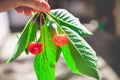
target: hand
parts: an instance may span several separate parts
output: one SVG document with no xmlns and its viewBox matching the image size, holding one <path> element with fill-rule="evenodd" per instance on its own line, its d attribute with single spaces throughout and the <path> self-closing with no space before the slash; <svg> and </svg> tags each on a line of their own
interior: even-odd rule
<svg viewBox="0 0 120 80">
<path fill-rule="evenodd" d="M 33 12 L 39 11 L 44 12 L 48 12 L 50 9 L 50 7 L 48 3 L 44 0 L 0 0 L 0 12 L 7 11 L 13 8 L 16 8 L 16 10 L 19 14 L 20 13 L 24 12 L 25 14 L 25 15 L 29 16 L 33 10 Z"/>
<path fill-rule="evenodd" d="M 32 15 L 31 14 L 32 12 L 36 12 L 39 11 L 44 12 L 48 12 L 50 10 L 50 6 L 49 5 L 46 1 L 42 0 L 38 1 L 38 0 L 37 1 L 31 0 L 23 0 L 23 2 L 24 6 L 17 7 L 16 10 L 18 13 L 23 13 L 24 12 L 26 16 Z M 31 1 L 31 2 L 30 3 L 30 1 Z"/>
</svg>

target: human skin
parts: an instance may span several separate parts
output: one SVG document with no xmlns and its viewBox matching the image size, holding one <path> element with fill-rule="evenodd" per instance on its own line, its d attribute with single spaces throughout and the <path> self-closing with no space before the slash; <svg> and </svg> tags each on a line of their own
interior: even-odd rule
<svg viewBox="0 0 120 80">
<path fill-rule="evenodd" d="M 9 10 L 15 8 L 18 13 L 23 13 L 24 12 L 26 16 L 29 16 L 32 12 L 33 11 L 34 12 L 39 11 L 44 12 L 48 12 L 50 9 L 50 7 L 48 3 L 44 0 L 0 0 L 0 12 L 8 11 Z"/>
</svg>

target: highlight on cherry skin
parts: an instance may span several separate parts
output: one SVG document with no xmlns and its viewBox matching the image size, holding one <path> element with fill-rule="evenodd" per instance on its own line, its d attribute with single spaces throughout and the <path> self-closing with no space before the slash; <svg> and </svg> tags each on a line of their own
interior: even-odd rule
<svg viewBox="0 0 120 80">
<path fill-rule="evenodd" d="M 68 40 L 68 37 L 64 34 L 54 34 L 53 39 L 54 44 L 57 46 L 65 46 L 63 45 L 67 44 Z"/>
<path fill-rule="evenodd" d="M 38 42 L 30 42 L 28 46 L 28 49 L 31 54 L 36 55 L 40 54 L 42 52 L 43 48 L 43 47 L 42 43 Z"/>
</svg>

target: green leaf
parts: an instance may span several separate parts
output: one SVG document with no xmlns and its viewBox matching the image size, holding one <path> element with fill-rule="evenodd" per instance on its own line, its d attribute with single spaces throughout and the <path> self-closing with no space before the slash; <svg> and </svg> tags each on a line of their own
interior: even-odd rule
<svg viewBox="0 0 120 80">
<path fill-rule="evenodd" d="M 64 56 L 64 58 L 70 70 L 74 73 L 87 75 L 93 77 L 97 79 L 99 79 L 98 69 L 97 60 L 96 54 L 95 52 L 82 37 L 81 37 L 73 30 L 65 26 L 62 26 L 62 31 L 64 31 L 67 35 L 68 36 L 70 41 L 69 40 L 68 44 L 62 47 L 62 51 Z"/>
<path fill-rule="evenodd" d="M 70 70 L 74 73 L 86 75 L 93 77 L 97 79 L 99 79 L 98 69 L 96 53 L 95 52 L 82 37 L 86 36 L 90 34 L 92 34 L 88 31 L 80 24 L 78 19 L 77 19 L 71 14 L 65 10 L 63 9 L 55 9 L 57 10 L 52 10 L 48 15 L 49 20 L 54 22 L 55 23 L 59 26 L 58 29 L 58 30 L 61 29 L 63 33 L 64 33 L 68 36 L 69 40 L 70 40 L 68 44 L 62 47 L 62 51 L 66 62 Z"/>
<path fill-rule="evenodd" d="M 92 33 L 87 30 L 79 21 L 79 19 L 75 17 L 70 13 L 66 10 L 64 9 L 53 9 L 55 10 L 51 10 L 49 13 L 50 16 L 62 27 L 62 26 L 66 26 L 66 27 L 70 28 L 75 31 L 81 36 L 84 37 L 85 36 L 92 35 Z M 49 19 L 50 19 L 50 18 L 49 17 Z"/>
<path fill-rule="evenodd" d="M 44 45 L 44 49 L 43 49 L 42 53 L 36 56 L 35 55 L 34 63 L 34 67 L 37 77 L 38 80 L 55 80 L 55 65 L 58 60 L 59 56 L 60 56 L 61 50 L 60 48 L 55 46 L 52 40 L 52 37 L 54 33 L 54 29 L 51 27 L 48 28 L 46 24 L 43 24 L 45 25 L 41 27 L 41 38 L 40 36 L 39 42 L 40 42 Z"/>
<path fill-rule="evenodd" d="M 25 50 L 26 55 L 27 54 L 29 54 L 29 52 L 27 48 Z M 16 34 L 16 37 L 19 39 L 20 38 L 18 34 Z"/>
<path fill-rule="evenodd" d="M 49 61 L 45 59 L 45 54 L 44 56 L 45 53 L 44 52 L 39 55 L 35 57 L 34 62 L 34 69 L 36 73 L 37 77 L 37 80 L 55 80 L 55 66 L 51 65 L 50 65 Z"/>
<path fill-rule="evenodd" d="M 26 47 L 25 52 L 27 56 L 29 53 L 28 49 Z"/>
<path fill-rule="evenodd" d="M 37 27 L 38 27 L 36 22 L 31 22 L 32 19 L 36 14 L 32 16 L 28 22 L 23 30 L 21 35 L 15 47 L 14 52 L 12 56 L 7 62 L 8 63 L 19 57 L 22 53 L 27 47 L 28 43 L 32 40 L 34 40 L 35 36 L 35 34 L 37 31 Z"/>
</svg>

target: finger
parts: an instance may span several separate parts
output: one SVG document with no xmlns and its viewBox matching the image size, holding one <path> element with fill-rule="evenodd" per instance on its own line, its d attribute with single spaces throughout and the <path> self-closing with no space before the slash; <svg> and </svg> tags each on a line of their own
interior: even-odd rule
<svg viewBox="0 0 120 80">
<path fill-rule="evenodd" d="M 28 1 L 24 0 L 25 1 L 24 6 L 30 7 L 39 11 L 46 12 L 47 12 L 51 9 L 50 8 L 49 4 L 45 1 L 44 0 L 38 1 L 33 1 L 29 0 L 31 1 L 26 0 Z"/>
<path fill-rule="evenodd" d="M 34 9 L 31 10 L 34 12 L 38 12 L 38 10 Z"/>
<path fill-rule="evenodd" d="M 31 14 L 31 8 L 27 7 L 24 7 L 24 13 L 26 16 L 30 16 Z"/>
<path fill-rule="evenodd" d="M 23 7 L 18 7 L 16 8 L 15 8 L 18 13 L 23 13 Z"/>
<path fill-rule="evenodd" d="M 42 0 L 43 1 L 35 1 L 37 2 L 33 4 L 36 6 L 33 6 L 34 8 L 42 12 L 48 12 L 50 10 L 50 6 L 49 5 L 46 1 Z"/>
<path fill-rule="evenodd" d="M 43 0 L 42 4 L 41 2 L 41 7 L 40 11 L 44 12 L 48 12 L 50 9 L 50 8 L 49 4 L 45 1 Z"/>
</svg>

